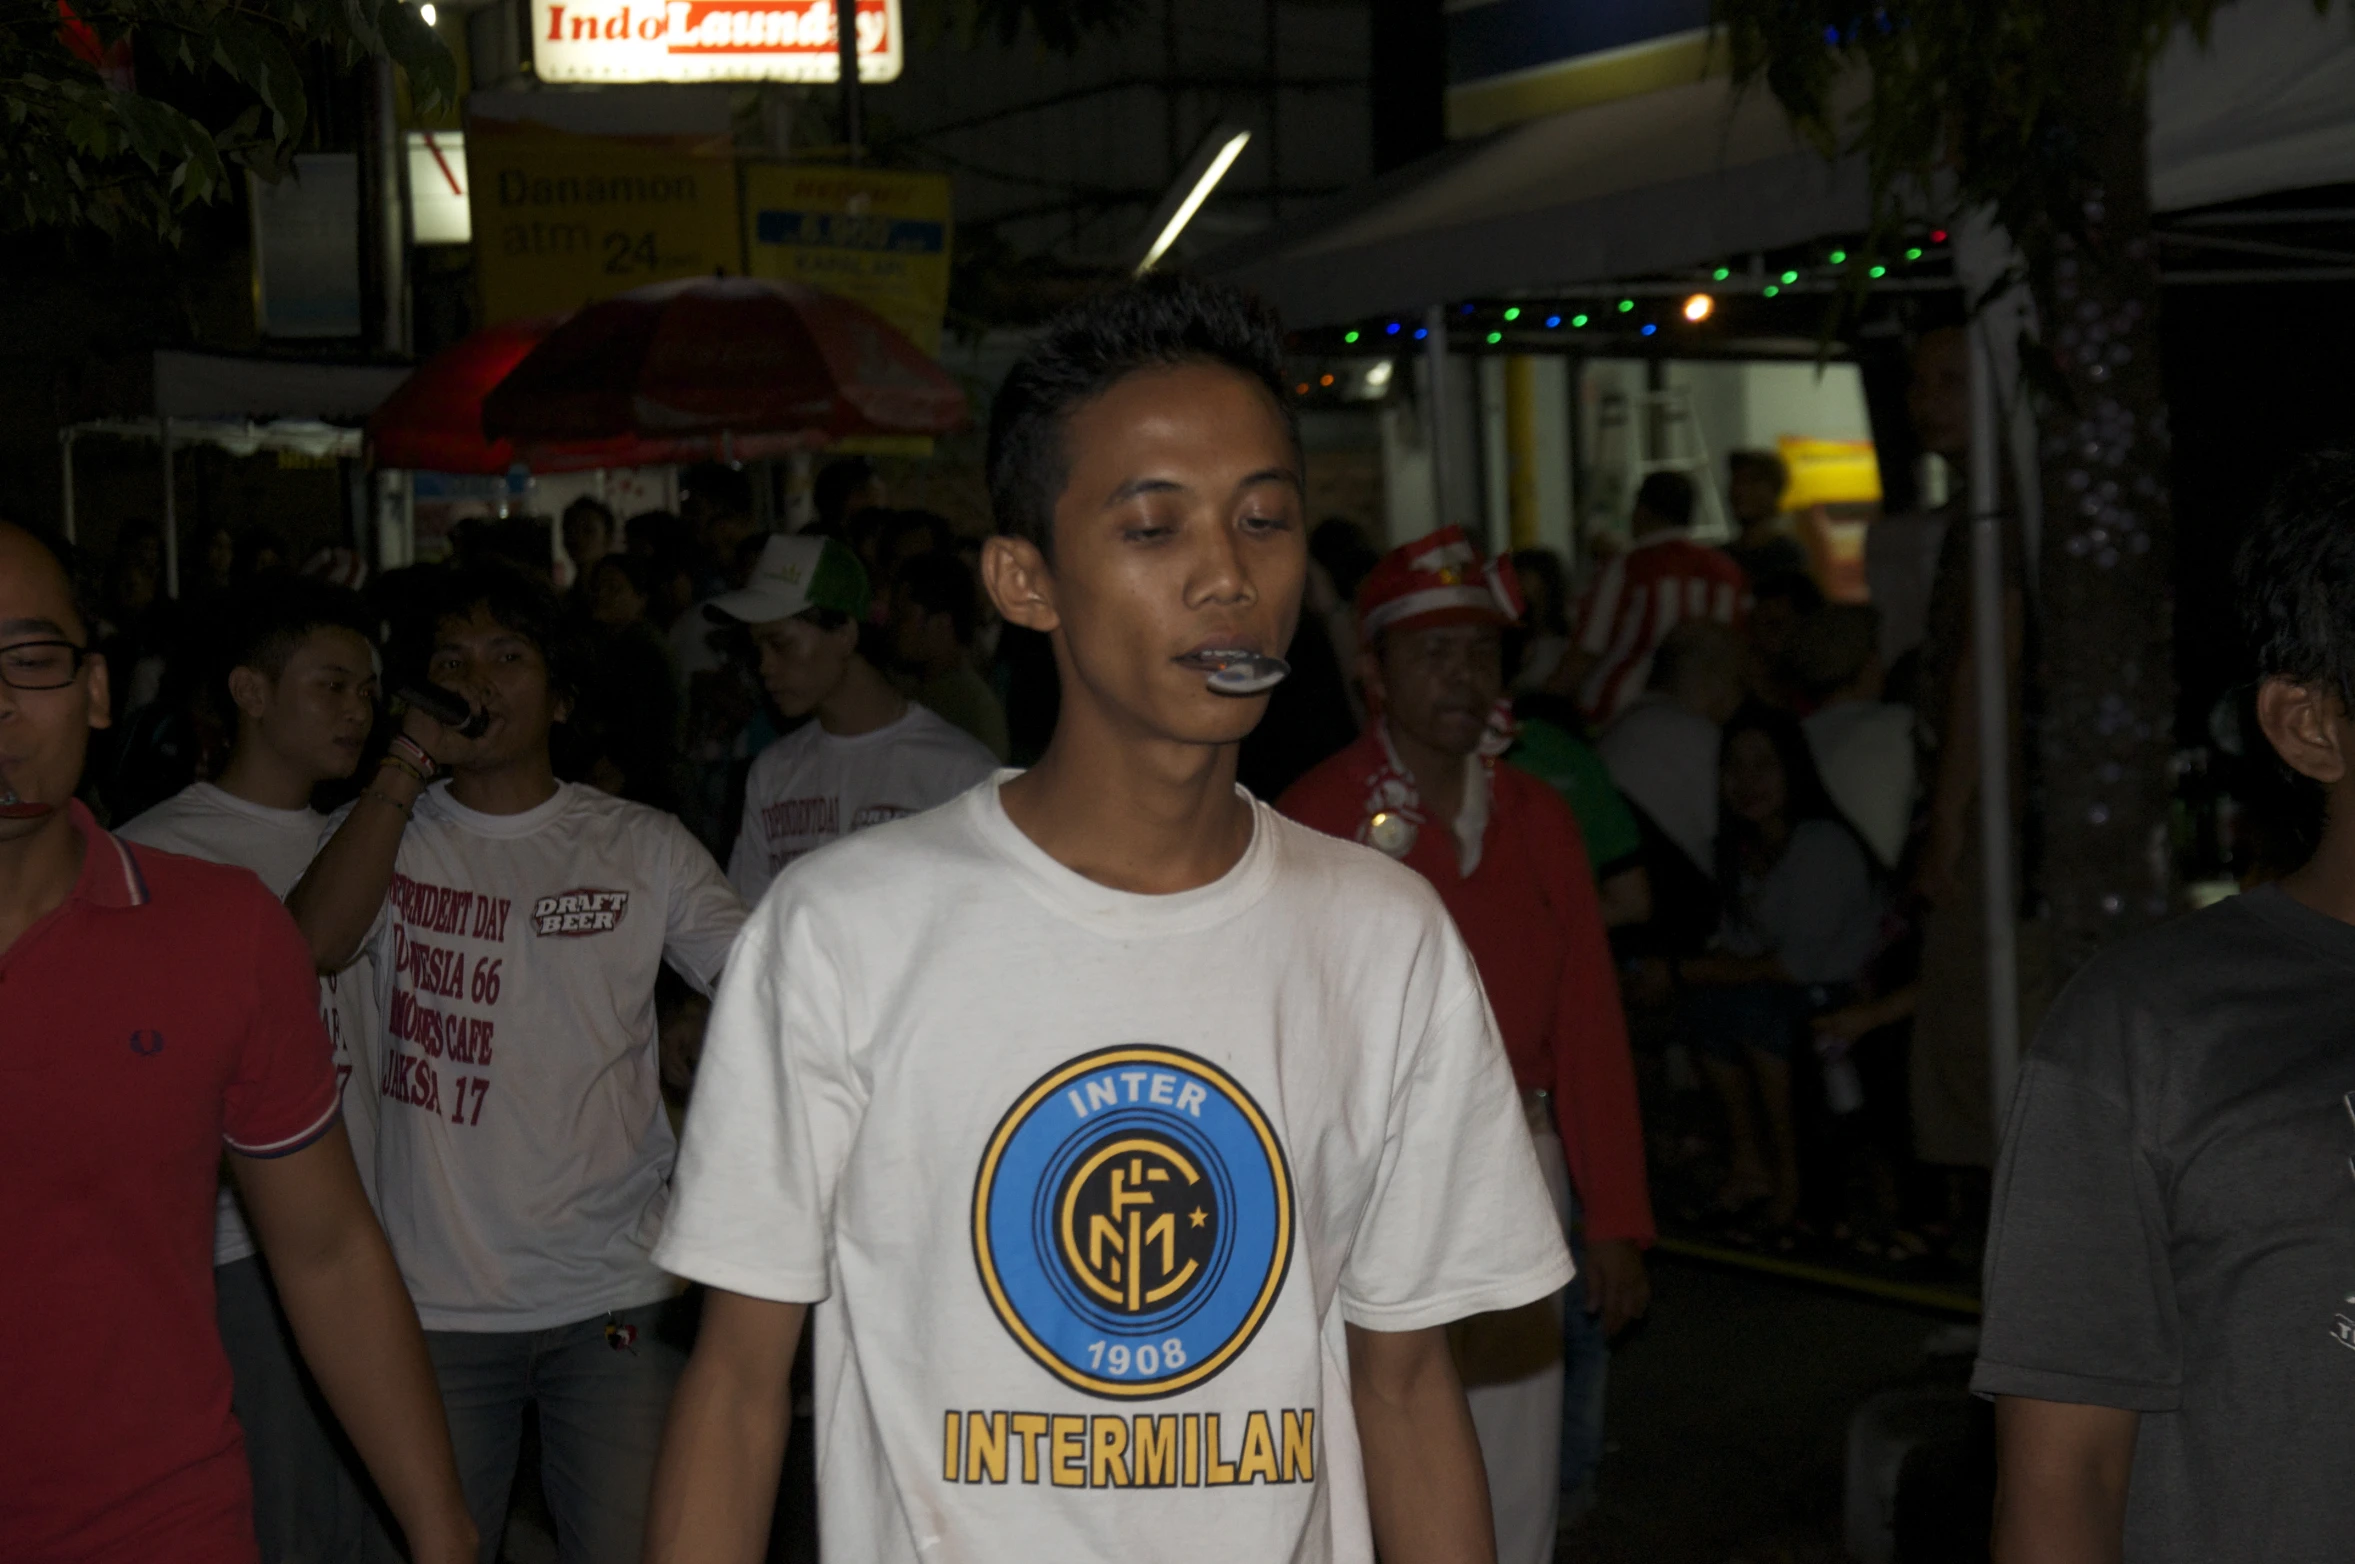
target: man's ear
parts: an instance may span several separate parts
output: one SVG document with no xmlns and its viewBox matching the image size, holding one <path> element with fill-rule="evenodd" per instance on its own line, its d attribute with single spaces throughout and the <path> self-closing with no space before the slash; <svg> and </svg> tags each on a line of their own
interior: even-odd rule
<svg viewBox="0 0 2355 1564">
<path fill-rule="evenodd" d="M 982 581 L 1003 620 L 1042 633 L 1052 633 L 1060 624 L 1055 598 L 1053 573 L 1040 550 L 1026 539 L 994 535 L 983 544 L 981 563 Z"/>
<path fill-rule="evenodd" d="M 93 653 L 88 656 L 86 667 L 88 676 L 85 685 L 87 697 L 87 722 L 91 729 L 103 729 L 112 726 L 111 707 L 111 685 L 108 663 L 102 654 Z"/>
<path fill-rule="evenodd" d="M 2346 779 L 2350 769 L 2350 722 L 2342 698 L 2325 684 L 2304 684 L 2280 677 L 2268 677 L 2260 684 L 2256 704 L 2260 727 L 2280 758 L 2295 771 L 2327 787 Z"/>
<path fill-rule="evenodd" d="M 1365 692 L 1370 708 L 1381 709 L 1387 707 L 1387 692 L 1381 659 L 1375 645 L 1365 644 L 1360 646 L 1356 656 L 1356 671 L 1361 689 Z"/>
<path fill-rule="evenodd" d="M 259 671 L 247 666 L 239 666 L 229 672 L 227 684 L 232 701 L 242 715 L 258 720 L 266 713 L 270 692 L 269 683 Z"/>
</svg>

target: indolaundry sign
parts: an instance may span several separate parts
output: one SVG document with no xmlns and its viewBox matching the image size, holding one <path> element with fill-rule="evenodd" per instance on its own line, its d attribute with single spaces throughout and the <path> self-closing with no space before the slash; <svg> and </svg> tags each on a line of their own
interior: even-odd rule
<svg viewBox="0 0 2355 1564">
<path fill-rule="evenodd" d="M 737 80 L 834 82 L 839 74 L 834 0 L 532 0 L 534 72 L 541 81 L 561 83 L 674 82 Z M 855 0 L 861 81 L 891 81 L 900 75 L 903 60 L 900 0 Z"/>
</svg>

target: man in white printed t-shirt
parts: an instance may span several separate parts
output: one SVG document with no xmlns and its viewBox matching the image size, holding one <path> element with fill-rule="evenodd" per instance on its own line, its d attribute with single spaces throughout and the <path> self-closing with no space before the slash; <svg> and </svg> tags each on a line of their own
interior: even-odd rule
<svg viewBox="0 0 2355 1564">
<path fill-rule="evenodd" d="M 770 538 L 747 585 L 704 606 L 712 619 L 748 626 L 765 690 L 784 716 L 814 719 L 768 746 L 754 761 L 747 779 L 744 813 L 729 864 L 729 877 L 748 905 L 756 904 L 780 870 L 806 852 L 872 825 L 938 806 L 993 774 L 997 761 L 978 741 L 898 691 L 858 649 L 859 628 L 871 602 L 867 573 L 854 552 L 841 542 L 813 535 Z"/>
<path fill-rule="evenodd" d="M 496 1564 L 526 1407 L 538 1404 L 544 1485 L 567 1560 L 621 1564 L 637 1559 L 653 1458 L 684 1348 L 675 1338 L 674 1283 L 652 1263 L 676 1146 L 659 1091 L 654 983 L 664 961 L 708 994 L 743 918 L 743 906 L 709 854 L 673 816 L 554 778 L 550 728 L 569 717 L 578 690 L 561 607 L 547 586 L 503 567 L 451 572 L 438 584 L 426 676 L 488 716 L 487 731 L 468 739 L 412 709 L 391 754 L 288 901 L 324 972 L 364 951 L 373 958 L 380 1037 L 377 1191 L 383 1223 L 427 1334 L 485 1564 Z"/>
<path fill-rule="evenodd" d="M 1306 574 L 1300 447 L 1285 404 L 1281 330 L 1243 296 L 1182 278 L 1153 277 L 1076 307 L 1015 368 L 995 401 L 988 470 L 1001 533 L 985 551 L 986 584 L 1007 620 L 1050 635 L 1064 692 L 1055 736 L 1038 766 L 795 863 L 752 916 L 715 1006 L 659 1261 L 711 1287 L 657 1476 L 647 1558 L 662 1564 L 757 1560 L 788 1423 L 790 1369 L 804 1313 L 814 1303 L 821 1553 L 862 1564 L 1072 1564 L 1100 1560 L 1482 1561 L 1494 1557 L 1482 1458 L 1443 1335 L 1447 1322 L 1551 1295 L 1572 1273 L 1474 965 L 1430 885 L 1372 850 L 1290 823 L 1234 785 L 1237 750 L 1267 698 L 1214 692 L 1208 678 L 1289 644 Z"/>
<path fill-rule="evenodd" d="M 363 603 L 351 593 L 290 576 L 256 585 L 230 608 L 224 690 L 236 712 L 236 739 L 218 781 L 200 781 L 134 818 L 116 833 L 126 841 L 252 870 L 274 896 L 284 898 L 317 853 L 324 819 L 309 802 L 318 785 L 351 776 L 376 717 L 375 630 Z M 389 1547 L 370 1507 L 357 1461 L 320 1417 L 318 1392 L 310 1381 L 230 1182 L 224 1178 L 218 1195 L 214 1247 L 216 1311 L 233 1381 L 232 1409 L 243 1430 L 252 1479 L 256 1534 L 263 1564 L 349 1560 Z M 364 1186 L 372 1181 L 375 1102 L 364 1032 L 367 1005 L 348 1002 L 367 977 L 364 964 L 321 981 L 320 1010 L 332 1041 L 345 1125 Z"/>
</svg>

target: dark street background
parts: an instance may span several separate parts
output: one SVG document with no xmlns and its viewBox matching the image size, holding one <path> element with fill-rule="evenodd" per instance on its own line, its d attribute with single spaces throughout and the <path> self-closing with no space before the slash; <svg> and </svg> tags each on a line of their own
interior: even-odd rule
<svg viewBox="0 0 2355 1564">
<path fill-rule="evenodd" d="M 1962 1382 L 1968 1356 L 1930 1354 L 1933 1336 L 1953 1347 L 1964 1318 L 1656 1253 L 1651 1317 L 1612 1355 L 1608 1443 L 1595 1510 L 1559 1554 L 1567 1564 L 1803 1564 L 1842 1559 L 1843 1476 L 1848 1423 L 1857 1406 L 1879 1390 Z"/>
</svg>

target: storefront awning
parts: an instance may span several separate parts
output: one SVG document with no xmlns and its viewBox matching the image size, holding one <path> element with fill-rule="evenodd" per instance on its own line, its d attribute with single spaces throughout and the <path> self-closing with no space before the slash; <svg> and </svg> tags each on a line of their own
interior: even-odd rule
<svg viewBox="0 0 2355 1564">
<path fill-rule="evenodd" d="M 1861 160 L 1828 161 L 1799 141 L 1764 88 L 1739 94 L 1720 76 L 1537 120 L 1444 150 L 1349 193 L 1307 220 L 1260 235 L 1211 258 L 1206 270 L 1259 292 L 1295 327 L 1311 327 L 1470 298 L 1547 290 L 1674 269 L 1865 227 L 1870 213 Z M 2181 35 L 2155 68 L 2151 85 L 2153 194 L 2163 212 L 2355 179 L 2355 24 L 2342 7 L 2318 17 L 2310 0 L 2248 0 L 2217 11 L 2206 46 Z"/>
</svg>

